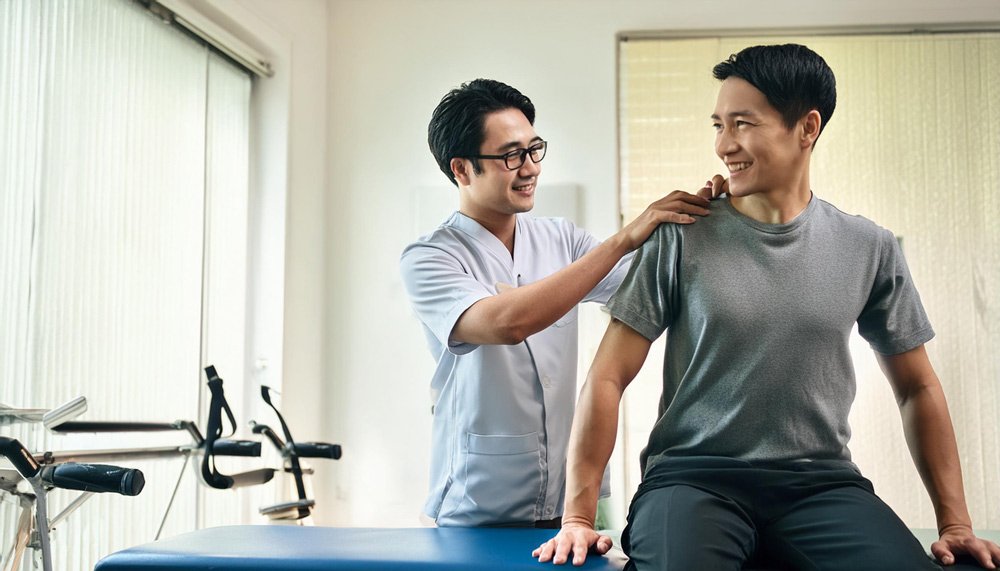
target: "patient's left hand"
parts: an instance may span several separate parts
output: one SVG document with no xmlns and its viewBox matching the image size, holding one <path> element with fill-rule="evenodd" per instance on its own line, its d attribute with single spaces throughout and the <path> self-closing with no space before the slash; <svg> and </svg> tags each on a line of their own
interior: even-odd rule
<svg viewBox="0 0 1000 571">
<path fill-rule="evenodd" d="M 941 530 L 940 539 L 932 544 L 931 549 L 932 554 L 945 565 L 951 565 L 955 563 L 955 554 L 967 554 L 973 557 L 985 569 L 996 569 L 1000 564 L 1000 546 L 993 542 L 976 537 L 971 527 L 960 525 L 950 525 Z"/>
<path fill-rule="evenodd" d="M 554 564 L 561 565 L 569 561 L 572 555 L 572 565 L 579 566 L 585 562 L 588 552 L 592 552 L 602 556 L 612 548 L 612 540 L 608 536 L 597 533 L 591 526 L 564 520 L 563 525 L 556 537 L 544 543 L 534 550 L 532 554 L 541 564 L 550 561 Z"/>
</svg>

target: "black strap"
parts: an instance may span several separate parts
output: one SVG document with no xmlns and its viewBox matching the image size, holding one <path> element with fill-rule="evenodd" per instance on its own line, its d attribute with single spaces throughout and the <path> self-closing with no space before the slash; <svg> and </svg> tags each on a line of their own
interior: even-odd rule
<svg viewBox="0 0 1000 571">
<path fill-rule="evenodd" d="M 266 404 L 270 406 L 276 414 L 281 425 L 285 437 L 290 469 L 294 477 L 298 496 L 300 500 L 307 500 L 303 477 L 303 474 L 295 448 L 295 444 L 289 429 L 283 417 L 271 400 L 269 387 L 265 385 L 261 385 L 261 395 Z M 300 518 L 307 516 L 309 512 L 307 508 L 299 508 Z"/>
<path fill-rule="evenodd" d="M 203 479 L 210 486 L 220 489 L 228 489 L 232 487 L 234 482 L 232 477 L 219 473 L 215 466 L 213 448 L 215 441 L 223 437 L 223 425 L 222 412 L 225 411 L 231 427 L 230 436 L 236 431 L 236 422 L 233 414 L 224 396 L 223 381 L 217 374 L 215 367 L 210 365 L 204 369 L 208 379 L 207 383 L 211 394 L 204 447 L 204 451 L 201 469 Z"/>
</svg>

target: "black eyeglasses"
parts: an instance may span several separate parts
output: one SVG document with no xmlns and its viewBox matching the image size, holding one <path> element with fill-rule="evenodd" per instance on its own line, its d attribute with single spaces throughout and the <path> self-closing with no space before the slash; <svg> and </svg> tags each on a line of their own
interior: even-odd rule
<svg viewBox="0 0 1000 571">
<path fill-rule="evenodd" d="M 526 148 L 517 149 L 501 155 L 471 155 L 464 158 L 487 159 L 503 159 L 505 165 L 508 170 L 516 170 L 522 167 L 527 157 L 530 156 L 533 163 L 538 163 L 542 161 L 546 153 L 547 145 L 547 141 L 541 141 Z"/>
</svg>

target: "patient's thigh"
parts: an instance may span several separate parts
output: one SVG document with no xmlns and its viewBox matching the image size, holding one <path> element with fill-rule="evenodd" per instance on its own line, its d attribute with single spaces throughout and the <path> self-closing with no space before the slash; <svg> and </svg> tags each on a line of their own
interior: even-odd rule
<svg viewBox="0 0 1000 571">
<path fill-rule="evenodd" d="M 819 493 L 797 503 L 784 515 L 760 530 L 759 542 L 771 557 L 781 561 L 791 568 L 804 570 L 915 570 L 941 570 L 925 553 L 923 547 L 893 511 L 873 493 L 859 487 L 847 486 Z"/>
<path fill-rule="evenodd" d="M 689 486 L 675 485 L 646 492 L 635 501 L 629 516 L 629 524 L 625 532 L 627 536 L 627 553 L 630 558 L 627 568 L 638 571 L 662 571 L 704 569 L 717 570 L 739 570 L 753 552 L 755 545 L 755 531 L 750 519 L 740 507 L 730 500 Z"/>
</svg>

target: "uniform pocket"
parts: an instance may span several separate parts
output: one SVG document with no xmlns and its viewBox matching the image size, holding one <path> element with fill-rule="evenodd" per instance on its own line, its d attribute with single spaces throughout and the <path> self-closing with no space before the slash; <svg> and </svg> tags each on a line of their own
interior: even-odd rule
<svg viewBox="0 0 1000 571">
<path fill-rule="evenodd" d="M 466 481 L 465 494 L 460 510 L 469 510 L 474 519 L 481 519 L 484 524 L 496 524 L 534 521 L 536 504 L 541 491 L 542 480 L 538 434 L 534 432 L 522 435 L 482 435 L 469 433 L 467 443 Z"/>
<path fill-rule="evenodd" d="M 539 450 L 538 436 L 536 432 L 528 434 L 511 436 L 507 435 L 480 435 L 472 433 L 468 433 L 468 450 L 470 454 L 487 455 L 515 455 L 531 453 Z"/>
</svg>

